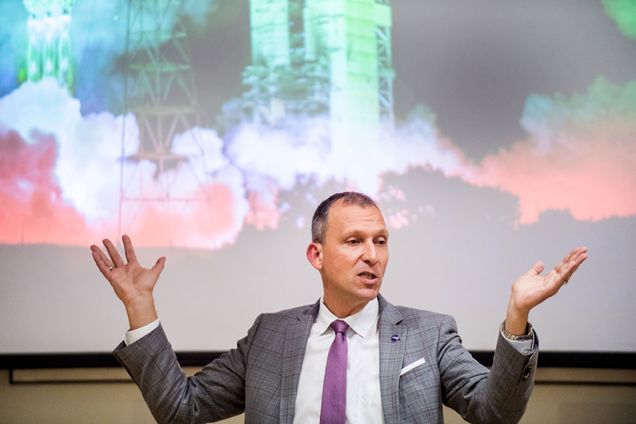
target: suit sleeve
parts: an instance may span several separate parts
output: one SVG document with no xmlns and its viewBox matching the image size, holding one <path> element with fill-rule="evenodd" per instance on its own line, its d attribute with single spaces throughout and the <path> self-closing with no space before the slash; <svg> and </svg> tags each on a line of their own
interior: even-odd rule
<svg viewBox="0 0 636 424">
<path fill-rule="evenodd" d="M 123 342 L 113 352 L 118 361 L 122 364 L 139 388 L 154 418 L 160 423 L 191 423 L 215 421 L 237 415 L 244 411 L 245 403 L 245 382 L 246 360 L 252 338 L 261 320 L 260 315 L 246 337 L 240 340 L 236 347 L 210 363 L 192 377 L 186 377 L 161 326 L 133 344 L 126 346 Z"/>
<path fill-rule="evenodd" d="M 535 334 L 535 345 L 531 355 L 524 355 L 518 351 L 499 334 L 492 367 L 490 371 L 477 362 L 467 350 L 462 346 L 455 321 L 451 316 L 443 316 L 441 324 L 438 351 L 444 403 L 455 410 L 467 421 L 475 423 L 514 423 L 521 419 L 532 391 L 538 353 L 538 339 Z"/>
</svg>

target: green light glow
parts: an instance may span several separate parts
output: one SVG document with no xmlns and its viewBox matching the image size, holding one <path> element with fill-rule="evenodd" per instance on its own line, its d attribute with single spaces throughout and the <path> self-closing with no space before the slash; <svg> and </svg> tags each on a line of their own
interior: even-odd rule
<svg viewBox="0 0 636 424">
<path fill-rule="evenodd" d="M 313 59 L 323 55 L 329 57 L 331 87 L 330 100 L 330 112 L 348 121 L 372 124 L 378 121 L 379 115 L 378 86 L 378 48 L 376 38 L 376 28 L 378 24 L 376 17 L 376 9 L 383 9 L 389 6 L 377 4 L 374 0 L 356 1 L 339 1 L 307 0 L 305 13 L 307 58 Z"/>
<path fill-rule="evenodd" d="M 24 5 L 29 14 L 27 24 L 28 42 L 25 67 L 19 71 L 19 81 L 37 81 L 45 77 L 53 77 L 61 84 L 71 89 L 73 85 L 74 79 L 70 33 L 71 11 L 74 0 L 67 0 L 51 1 L 23 0 Z"/>
<path fill-rule="evenodd" d="M 636 0 L 602 0 L 605 8 L 605 12 L 616 21 L 619 29 L 626 37 L 632 38 L 636 38 Z"/>
<path fill-rule="evenodd" d="M 250 10 L 251 39 L 252 51 L 252 60 L 254 64 L 265 64 L 269 66 L 289 65 L 289 56 L 290 42 L 288 0 L 252 0 Z"/>
</svg>

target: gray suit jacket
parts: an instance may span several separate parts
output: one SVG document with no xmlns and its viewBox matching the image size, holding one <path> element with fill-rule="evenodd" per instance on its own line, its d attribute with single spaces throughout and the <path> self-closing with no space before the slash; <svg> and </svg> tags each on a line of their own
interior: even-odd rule
<svg viewBox="0 0 636 424">
<path fill-rule="evenodd" d="M 292 423 L 300 373 L 307 339 L 318 312 L 317 304 L 259 316 L 245 338 L 238 341 L 237 347 L 213 361 L 192 377 L 186 378 L 161 327 L 129 346 L 119 345 L 113 352 L 139 387 L 154 417 L 160 422 L 205 422 L 218 420 L 245 412 L 245 423 Z M 469 421 L 478 423 L 517 422 L 522 415 L 531 392 L 537 357 L 537 349 L 529 356 L 522 355 L 499 335 L 493 365 L 490 371 L 478 363 L 462 345 L 453 317 L 435 313 L 392 305 L 380 296 L 379 341 L 381 399 L 385 423 L 443 423 L 442 403 L 451 407 Z M 400 369 L 422 358 L 426 362 L 400 376 Z M 398 341 L 392 341 L 392 335 L 398 335 Z"/>
</svg>

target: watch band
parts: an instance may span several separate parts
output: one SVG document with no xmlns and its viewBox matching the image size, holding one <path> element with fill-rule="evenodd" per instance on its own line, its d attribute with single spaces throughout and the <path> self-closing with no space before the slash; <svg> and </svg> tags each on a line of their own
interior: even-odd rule
<svg viewBox="0 0 636 424">
<path fill-rule="evenodd" d="M 502 334 L 506 339 L 515 341 L 519 341 L 532 340 L 533 338 L 533 328 L 532 326 L 528 321 L 526 329 L 526 334 L 522 335 L 515 335 L 509 332 L 505 328 L 505 320 L 501 325 L 500 330 Z"/>
</svg>

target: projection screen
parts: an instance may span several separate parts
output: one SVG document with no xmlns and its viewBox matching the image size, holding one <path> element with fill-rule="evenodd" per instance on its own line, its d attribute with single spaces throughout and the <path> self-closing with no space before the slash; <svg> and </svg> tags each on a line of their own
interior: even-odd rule
<svg viewBox="0 0 636 424">
<path fill-rule="evenodd" d="M 581 1 L 335 0 L 249 0 L 60 1 L 6 0 L 0 4 L 0 327 L 0 353 L 108 352 L 121 341 L 128 325 L 124 309 L 92 261 L 88 246 L 129 233 L 146 267 L 165 254 L 168 263 L 155 291 L 159 316 L 175 349 L 183 351 L 222 351 L 233 347 L 259 314 L 315 302 L 321 295 L 320 277 L 305 259 L 313 210 L 321 200 L 335 191 L 360 190 L 377 199 L 389 227 L 390 261 L 381 292 L 390 302 L 454 315 L 467 348 L 492 351 L 513 281 L 540 259 L 550 268 L 575 246 L 588 246 L 590 258 L 562 291 L 530 315 L 544 350 L 636 352 L 636 287 L 636 12 L 630 0 Z"/>
</svg>

